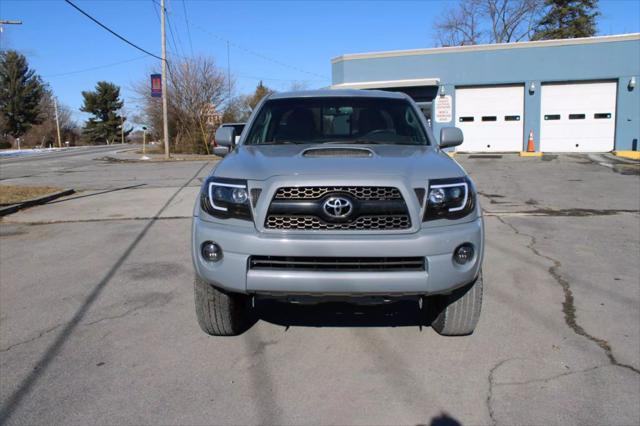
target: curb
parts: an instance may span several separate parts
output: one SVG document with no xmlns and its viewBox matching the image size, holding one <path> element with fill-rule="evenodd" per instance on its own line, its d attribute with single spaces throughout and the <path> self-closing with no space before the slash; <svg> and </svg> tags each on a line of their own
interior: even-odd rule
<svg viewBox="0 0 640 426">
<path fill-rule="evenodd" d="M 21 203 L 15 204 L 8 206 L 0 208 L 0 217 L 8 215 L 16 212 L 23 209 L 37 205 L 44 204 L 55 199 L 72 194 L 76 191 L 73 189 L 66 189 L 61 191 L 51 194 L 27 200 Z"/>
<path fill-rule="evenodd" d="M 616 156 L 633 160 L 640 160 L 640 151 L 615 151 L 612 153 Z"/>
<path fill-rule="evenodd" d="M 525 151 L 519 153 L 520 158 L 521 157 L 542 157 L 544 153 L 540 152 L 523 152 Z"/>
</svg>

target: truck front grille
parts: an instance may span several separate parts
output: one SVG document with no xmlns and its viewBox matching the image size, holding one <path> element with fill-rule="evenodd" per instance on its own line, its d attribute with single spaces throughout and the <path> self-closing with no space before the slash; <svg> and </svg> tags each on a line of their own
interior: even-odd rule
<svg viewBox="0 0 640 426">
<path fill-rule="evenodd" d="M 383 231 L 411 229 L 411 221 L 405 200 L 398 188 L 379 186 L 305 186 L 303 187 L 284 187 L 278 188 L 271 202 L 265 221 L 265 228 L 276 230 L 309 230 L 332 231 L 366 230 Z M 350 203 L 350 212 L 343 217 L 332 215 L 327 203 L 340 197 Z"/>
<path fill-rule="evenodd" d="M 402 199 L 402 195 L 398 189 L 393 187 L 361 186 L 349 186 L 345 187 L 283 187 L 278 189 L 275 195 L 275 199 L 286 199 L 290 200 L 301 199 L 318 199 L 330 193 L 344 193 L 349 194 L 355 198 L 361 200 L 383 200 Z"/>
<path fill-rule="evenodd" d="M 272 215 L 267 217 L 266 222 L 266 227 L 271 229 L 292 230 L 391 230 L 406 229 L 411 227 L 411 222 L 408 215 L 362 216 L 351 222 L 330 223 L 323 221 L 317 217 L 313 216 L 278 216 Z"/>
<path fill-rule="evenodd" d="M 289 270 L 312 271 L 356 271 L 360 272 L 373 271 L 425 271 L 425 263 L 423 257 L 300 257 L 278 256 L 251 256 L 249 260 L 249 268 L 253 270 Z"/>
</svg>

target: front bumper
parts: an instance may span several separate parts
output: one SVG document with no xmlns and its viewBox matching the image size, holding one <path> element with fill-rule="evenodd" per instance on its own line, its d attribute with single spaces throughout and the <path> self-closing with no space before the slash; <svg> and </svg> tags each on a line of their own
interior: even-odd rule
<svg viewBox="0 0 640 426">
<path fill-rule="evenodd" d="M 195 269 L 199 277 L 217 287 L 234 292 L 251 294 L 292 295 L 311 295 L 315 296 L 332 295 L 358 296 L 367 295 L 387 295 L 391 296 L 445 294 L 472 281 L 479 274 L 484 250 L 484 233 L 482 217 L 467 223 L 424 229 L 412 234 L 390 234 L 342 235 L 334 233 L 321 235 L 259 233 L 253 228 L 206 221 L 196 216 L 193 220 L 192 233 L 192 257 Z M 377 272 L 270 270 L 249 270 L 249 259 L 251 255 L 274 256 L 344 257 L 402 257 L 425 256 L 427 266 L 425 271 L 389 271 Z M 215 263 L 205 261 L 200 254 L 201 244 L 206 241 L 214 241 L 223 249 L 223 259 Z M 453 250 L 463 243 L 472 243 L 475 248 L 474 258 L 465 265 L 458 265 L 452 261 Z"/>
</svg>

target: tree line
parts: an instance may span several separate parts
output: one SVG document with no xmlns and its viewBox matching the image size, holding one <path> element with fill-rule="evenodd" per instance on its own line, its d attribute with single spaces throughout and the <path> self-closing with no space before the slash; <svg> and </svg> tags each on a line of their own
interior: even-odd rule
<svg viewBox="0 0 640 426">
<path fill-rule="evenodd" d="M 215 129 L 223 122 L 237 122 L 246 120 L 259 101 L 273 91 L 260 82 L 252 95 L 233 96 L 234 83 L 209 57 L 193 57 L 171 62 L 168 78 L 168 106 L 170 151 L 175 152 L 210 154 Z M 53 92 L 37 73 L 30 68 L 25 57 L 16 51 L 5 51 L 0 54 L 0 148 L 15 147 L 20 138 L 22 147 L 46 146 L 58 146 Z M 148 80 L 144 78 L 135 88 L 141 102 L 139 113 L 127 118 L 119 86 L 107 81 L 99 81 L 93 90 L 82 91 L 83 103 L 79 110 L 88 113 L 90 117 L 81 128 L 72 120 L 71 109 L 58 103 L 58 119 L 60 124 L 62 144 L 110 144 L 128 139 L 135 123 L 146 128 L 151 139 L 161 140 L 163 135 L 161 99 L 151 96 Z"/>
<path fill-rule="evenodd" d="M 596 20 L 599 15 L 597 0 L 460 0 L 445 11 L 441 18 L 436 21 L 434 27 L 439 44 L 445 46 L 473 45 L 483 43 L 508 43 L 521 41 L 576 38 L 594 36 L 597 32 Z"/>
<path fill-rule="evenodd" d="M 506 43 L 520 41 L 588 37 L 596 34 L 597 0 L 458 0 L 435 24 L 439 42 L 443 46 L 489 43 Z M 170 61 L 167 83 L 170 151 L 175 152 L 209 154 L 216 128 L 223 122 L 244 122 L 261 99 L 274 91 L 260 82 L 253 93 L 246 95 L 234 95 L 235 82 L 218 67 L 212 58 L 200 56 Z M 56 100 L 51 89 L 34 70 L 30 68 L 25 57 L 18 52 L 9 50 L 0 53 L 0 149 L 14 146 L 19 137 L 25 146 L 56 146 L 57 140 L 54 104 Z M 127 117 L 118 85 L 105 81 L 98 82 L 93 90 L 82 91 L 83 104 L 80 110 L 91 115 L 81 128 L 73 121 L 69 107 L 58 104 L 58 115 L 62 140 L 72 143 L 111 144 L 129 137 L 135 123 L 146 128 L 151 138 L 160 141 L 163 135 L 161 99 L 151 96 L 148 78 L 144 78 L 135 87 L 141 104 L 137 114 Z M 295 83 L 292 89 L 301 89 Z"/>
</svg>

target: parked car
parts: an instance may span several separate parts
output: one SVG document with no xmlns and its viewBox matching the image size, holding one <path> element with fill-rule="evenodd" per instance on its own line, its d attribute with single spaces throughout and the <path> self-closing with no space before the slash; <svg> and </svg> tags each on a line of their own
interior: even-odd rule
<svg viewBox="0 0 640 426">
<path fill-rule="evenodd" d="M 358 303 L 380 303 L 411 298 L 435 317 L 432 327 L 442 335 L 465 335 L 473 332 L 480 316 L 483 284 L 481 269 L 484 247 L 483 219 L 474 184 L 464 170 L 441 149 L 463 143 L 463 133 L 457 128 L 442 128 L 438 145 L 418 106 L 405 94 L 376 91 L 340 91 L 336 90 L 273 94 L 261 102 L 252 115 L 238 143 L 234 126 L 221 126 L 215 137 L 221 146 L 234 147 L 205 180 L 194 210 L 192 233 L 192 255 L 195 268 L 195 300 L 197 317 L 202 330 L 211 335 L 236 335 L 248 327 L 253 298 L 270 297 L 289 302 L 314 303 L 337 299 Z"/>
</svg>

